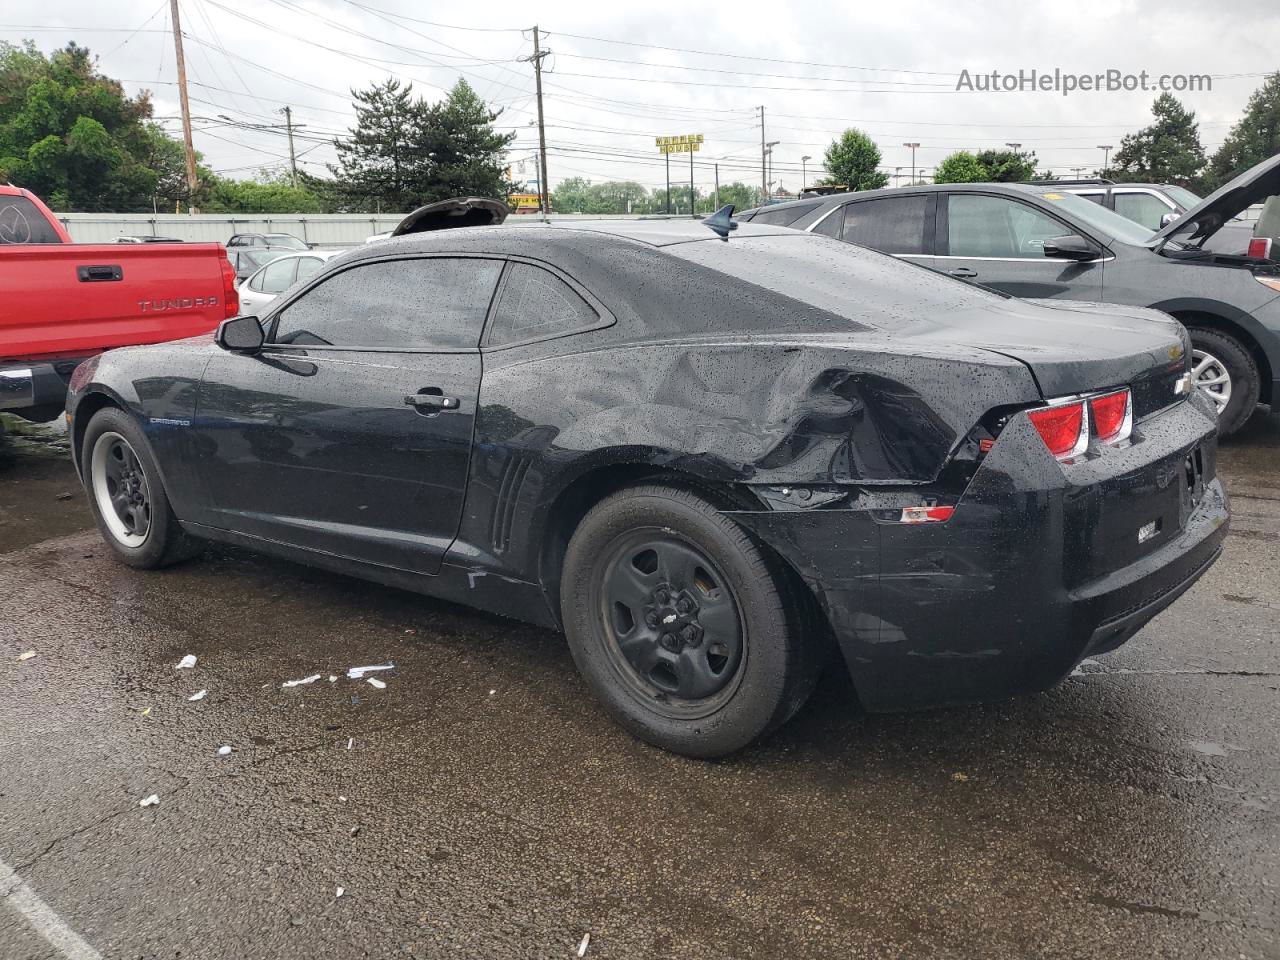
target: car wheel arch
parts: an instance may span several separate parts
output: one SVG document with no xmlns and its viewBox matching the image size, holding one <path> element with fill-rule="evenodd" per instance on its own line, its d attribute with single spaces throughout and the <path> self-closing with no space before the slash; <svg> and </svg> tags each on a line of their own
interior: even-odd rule
<svg viewBox="0 0 1280 960">
<path fill-rule="evenodd" d="M 78 470 L 82 475 L 84 467 L 80 455 L 89 421 L 102 409 L 111 408 L 119 409 L 128 414 L 128 406 L 117 397 L 103 390 L 94 390 L 83 395 L 76 406 L 71 439 L 73 455 Z"/>
<path fill-rule="evenodd" d="M 1249 353 L 1257 366 L 1260 377 L 1260 391 L 1259 402 L 1270 404 L 1273 400 L 1272 395 L 1273 369 L 1269 358 L 1256 337 L 1242 325 L 1219 312 L 1210 310 L 1157 307 L 1164 309 L 1189 329 L 1197 327 L 1221 333 L 1238 341 Z"/>
<path fill-rule="evenodd" d="M 562 489 L 546 512 L 539 529 L 540 554 L 538 558 L 538 580 L 556 624 L 563 625 L 560 607 L 560 584 L 565 554 L 570 539 L 582 520 L 593 507 L 606 498 L 628 488 L 654 484 L 662 484 L 696 493 L 723 510 L 760 509 L 760 502 L 749 493 L 732 483 L 712 480 L 694 473 L 658 464 L 639 462 L 621 464 L 614 462 L 585 471 Z M 781 565 L 799 582 L 803 582 L 789 562 L 771 550 Z"/>
</svg>

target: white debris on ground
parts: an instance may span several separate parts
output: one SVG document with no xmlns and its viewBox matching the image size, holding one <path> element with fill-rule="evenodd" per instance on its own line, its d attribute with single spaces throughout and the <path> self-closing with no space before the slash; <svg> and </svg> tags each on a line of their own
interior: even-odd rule
<svg viewBox="0 0 1280 960">
<path fill-rule="evenodd" d="M 201 689 L 196 693 L 187 698 L 189 702 L 196 702 L 202 700 L 207 696 L 207 689 Z"/>
<path fill-rule="evenodd" d="M 336 891 L 335 898 L 341 898 L 345 892 L 345 888 L 341 886 L 336 886 Z"/>
<path fill-rule="evenodd" d="M 348 739 L 347 750 L 351 750 L 353 746 L 354 742 L 354 738 L 352 737 Z"/>
<path fill-rule="evenodd" d="M 18 661 L 27 661 L 37 656 L 36 650 L 28 650 L 21 654 L 17 658 Z"/>
<path fill-rule="evenodd" d="M 367 673 L 391 670 L 395 669 L 394 664 L 387 664 L 360 666 L 348 668 L 347 675 L 347 679 L 363 679 Z"/>
<path fill-rule="evenodd" d="M 220 756 L 229 756 L 232 752 L 232 748 L 228 745 L 224 745 L 218 748 L 217 753 Z"/>
<path fill-rule="evenodd" d="M 160 801 L 158 795 L 153 794 L 139 801 L 139 807 L 146 807 L 158 805 Z"/>
<path fill-rule="evenodd" d="M 386 689 L 386 684 L 382 681 L 371 677 L 366 679 L 368 684 L 369 684 L 377 689 Z"/>
<path fill-rule="evenodd" d="M 315 682 L 321 678 L 321 674 L 317 674 L 301 679 L 286 681 L 281 684 L 281 688 L 290 688 Z"/>
<path fill-rule="evenodd" d="M 329 675 L 328 682 L 333 683 L 337 681 L 338 677 L 335 675 Z"/>
<path fill-rule="evenodd" d="M 589 946 L 591 937 L 590 932 L 584 933 L 584 935 L 578 947 L 577 954 L 579 958 L 584 957 Z"/>
<path fill-rule="evenodd" d="M 1102 668 L 1103 665 L 1097 660 L 1090 658 L 1084 658 L 1070 674 L 1071 677 L 1087 676 L 1091 673 L 1107 672 L 1101 669 L 1090 671 L 1083 669 L 1087 666 Z"/>
<path fill-rule="evenodd" d="M 176 665 L 175 669 L 191 669 L 195 667 L 197 662 L 197 657 L 193 655 L 189 654 L 183 657 L 180 662 Z"/>
</svg>

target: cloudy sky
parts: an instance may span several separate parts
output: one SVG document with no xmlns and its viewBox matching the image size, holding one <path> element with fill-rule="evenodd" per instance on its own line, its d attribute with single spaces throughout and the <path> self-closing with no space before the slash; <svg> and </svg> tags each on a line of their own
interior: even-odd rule
<svg viewBox="0 0 1280 960">
<path fill-rule="evenodd" d="M 1213 90 L 1178 94 L 1198 114 L 1205 149 L 1217 148 L 1265 73 L 1277 69 L 1274 42 L 1280 35 L 1280 2 L 1118 1 L 1073 3 L 920 0 L 910 3 L 731 3 L 659 2 L 432 3 L 421 0 L 180 0 L 197 147 L 215 170 L 239 177 L 282 164 L 288 151 L 281 131 L 252 128 L 281 124 L 281 107 L 293 106 L 300 162 L 317 174 L 335 157 L 330 139 L 352 123 L 349 91 L 395 75 L 435 99 L 461 75 L 503 113 L 498 125 L 518 132 L 511 160 L 530 177 L 537 140 L 531 64 L 533 22 L 540 25 L 547 57 L 544 90 L 551 183 L 572 175 L 662 185 L 665 171 L 653 137 L 701 132 L 706 138 L 694 172 L 700 187 L 709 187 L 718 161 L 721 181 L 761 182 L 759 106 L 765 106 L 766 140 L 776 141 L 771 179 L 794 191 L 800 185 L 803 156 L 812 180 L 828 142 L 846 126 L 859 126 L 878 141 L 888 173 L 906 176 L 912 161 L 906 142 L 919 142 L 915 163 L 927 172 L 951 151 L 1020 143 L 1058 174 L 1101 166 L 1100 144 L 1113 144 L 1148 121 L 1153 92 L 957 92 L 960 71 L 1100 73 L 1208 74 Z M 180 128 L 168 0 L 6 0 L 0 15 L 0 40 L 32 40 L 45 51 L 74 40 L 98 53 L 102 71 L 123 80 L 128 91 L 152 90 L 157 113 L 176 134 Z M 688 179 L 687 157 L 673 158 L 672 180 Z"/>
</svg>

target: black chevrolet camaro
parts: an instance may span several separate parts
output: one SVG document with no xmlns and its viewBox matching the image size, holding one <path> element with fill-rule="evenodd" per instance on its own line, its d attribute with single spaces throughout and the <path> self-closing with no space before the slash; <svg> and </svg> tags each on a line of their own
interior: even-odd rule
<svg viewBox="0 0 1280 960">
<path fill-rule="evenodd" d="M 565 631 L 579 669 L 612 716 L 645 741 L 695 756 L 724 755 L 783 723 L 802 706 L 833 646 L 840 649 L 862 706 L 883 711 L 983 700 L 1050 687 L 1086 656 L 1116 648 L 1189 587 L 1220 554 L 1229 512 L 1215 469 L 1216 429 L 1213 405 L 1188 388 L 1189 343 L 1181 325 L 1156 311 L 1086 304 L 1037 304 L 1006 297 L 832 238 L 746 223 L 731 233 L 692 220 L 472 227 L 401 237 L 343 254 L 257 317 L 226 321 L 214 337 L 110 352 L 79 367 L 67 401 L 77 463 L 104 538 L 126 564 L 151 569 L 191 556 L 203 539 L 235 543 Z"/>
</svg>

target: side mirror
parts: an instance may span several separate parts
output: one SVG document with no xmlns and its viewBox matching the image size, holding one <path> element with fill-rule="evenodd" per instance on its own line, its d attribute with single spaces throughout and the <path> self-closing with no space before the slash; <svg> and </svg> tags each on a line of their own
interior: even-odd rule
<svg viewBox="0 0 1280 960">
<path fill-rule="evenodd" d="M 1179 219 L 1180 214 L 1173 212 L 1169 212 L 1162 215 L 1160 221 L 1160 226 L 1161 228 L 1165 227 Z"/>
<path fill-rule="evenodd" d="M 1059 237 L 1045 239 L 1042 246 L 1044 257 L 1083 261 L 1089 261 L 1097 258 L 1098 252 L 1089 242 L 1079 235 L 1068 235 Z"/>
<path fill-rule="evenodd" d="M 218 327 L 214 341 L 222 348 L 232 352 L 251 353 L 258 351 L 265 343 L 265 333 L 257 316 L 240 316 L 223 321 Z"/>
</svg>

